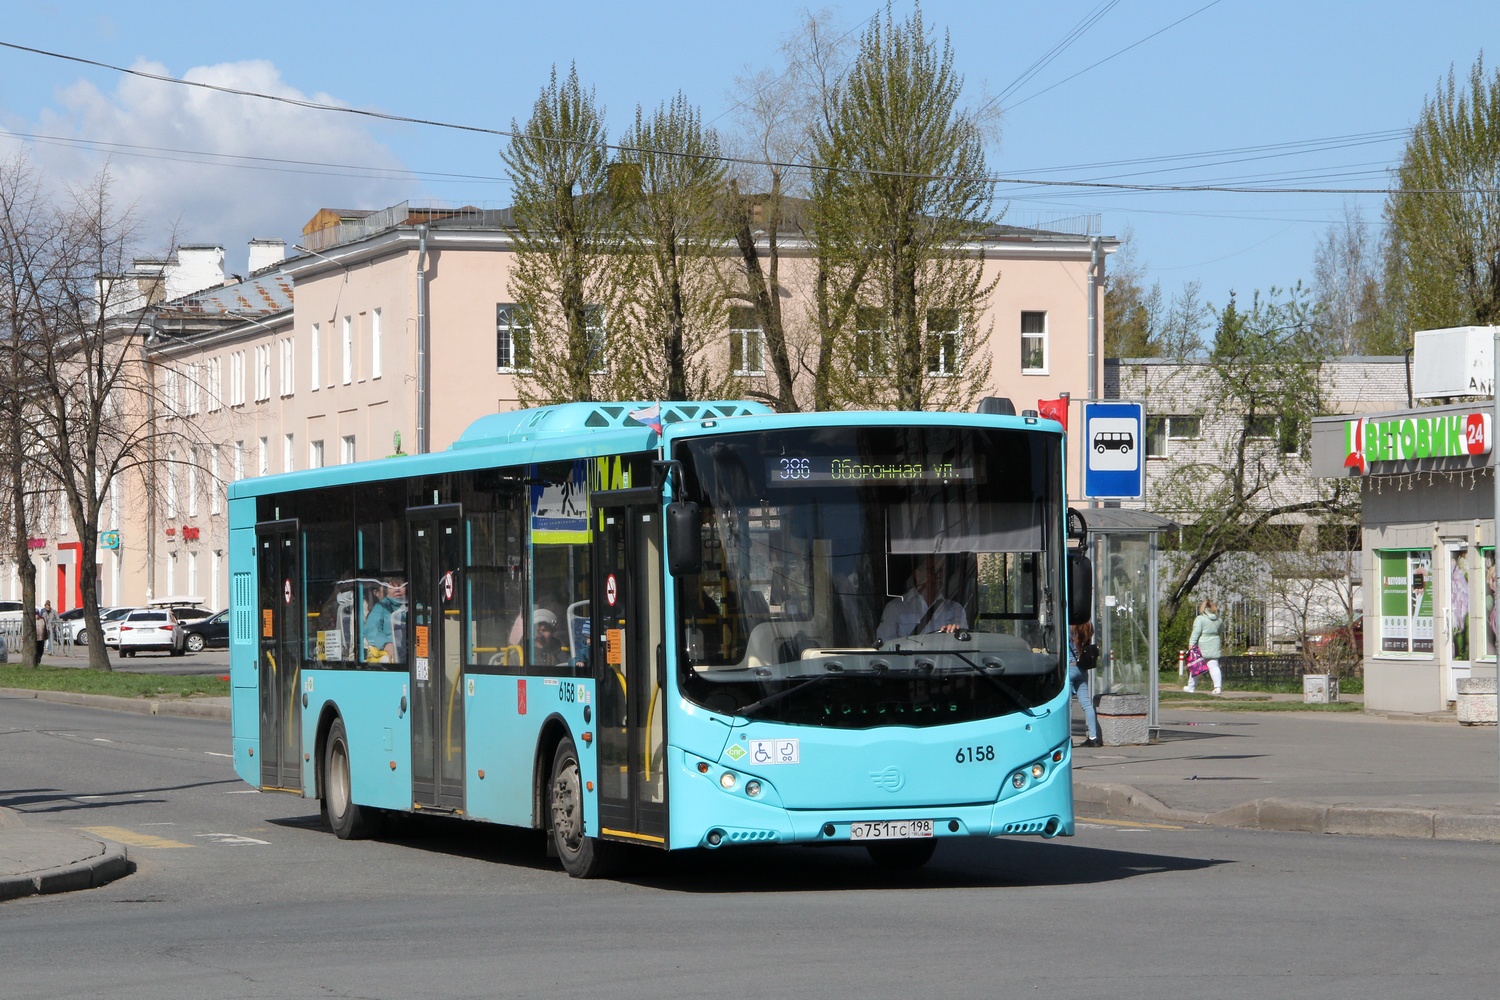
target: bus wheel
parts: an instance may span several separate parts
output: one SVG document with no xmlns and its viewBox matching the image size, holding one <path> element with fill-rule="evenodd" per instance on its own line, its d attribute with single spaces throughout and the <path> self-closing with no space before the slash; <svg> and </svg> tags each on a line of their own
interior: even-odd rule
<svg viewBox="0 0 1500 1000">
<path fill-rule="evenodd" d="M 609 865 L 612 846 L 585 834 L 582 807 L 583 791 L 577 752 L 571 737 L 564 737 L 556 751 L 547 790 L 547 805 L 553 843 L 564 868 L 569 875 L 576 878 L 595 878 L 606 874 Z"/>
<path fill-rule="evenodd" d="M 367 824 L 362 808 L 352 802 L 348 740 L 342 719 L 335 718 L 327 737 L 325 753 L 323 781 L 324 800 L 323 809 L 332 830 L 340 839 L 358 839 L 366 836 Z"/>
<path fill-rule="evenodd" d="M 866 844 L 866 848 L 871 859 L 878 867 L 889 870 L 912 870 L 924 866 L 933 856 L 936 846 L 936 838 L 897 840 Z"/>
</svg>

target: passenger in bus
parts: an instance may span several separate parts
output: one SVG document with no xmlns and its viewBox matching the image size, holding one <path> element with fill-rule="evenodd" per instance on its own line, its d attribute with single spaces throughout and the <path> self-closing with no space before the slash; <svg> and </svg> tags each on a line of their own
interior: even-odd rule
<svg viewBox="0 0 1500 1000">
<path fill-rule="evenodd" d="M 396 658 L 395 638 L 392 623 L 392 612 L 399 604 L 390 594 L 390 589 L 385 582 L 370 584 L 365 591 L 366 611 L 362 625 L 362 632 L 366 662 L 394 662 Z"/>
<path fill-rule="evenodd" d="M 567 662 L 568 650 L 558 633 L 556 613 L 544 608 L 538 608 L 533 614 L 533 639 L 535 662 L 541 665 L 553 665 Z"/>
<path fill-rule="evenodd" d="M 968 627 L 966 611 L 961 604 L 945 596 L 947 569 L 945 557 L 926 554 L 918 560 L 912 571 L 912 585 L 902 596 L 894 598 L 887 604 L 876 632 L 876 639 L 885 640 L 912 635 L 941 632 L 955 632 Z"/>
</svg>

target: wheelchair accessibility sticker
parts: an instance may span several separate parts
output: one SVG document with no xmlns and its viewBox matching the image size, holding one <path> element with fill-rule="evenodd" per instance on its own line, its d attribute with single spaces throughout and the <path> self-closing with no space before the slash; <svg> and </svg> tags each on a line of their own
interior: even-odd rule
<svg viewBox="0 0 1500 1000">
<path fill-rule="evenodd" d="M 749 740 L 748 758 L 751 763 L 762 765 L 781 764 L 800 764 L 800 743 L 798 739 L 765 739 L 763 740 Z"/>
</svg>

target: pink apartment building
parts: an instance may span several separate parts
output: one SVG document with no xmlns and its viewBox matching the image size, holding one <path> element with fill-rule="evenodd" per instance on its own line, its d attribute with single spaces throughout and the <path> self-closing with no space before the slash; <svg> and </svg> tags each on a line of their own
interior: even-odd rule
<svg viewBox="0 0 1500 1000">
<path fill-rule="evenodd" d="M 249 278 L 223 277 L 221 247 L 182 248 L 167 277 L 197 288 L 162 302 L 151 308 L 152 334 L 145 353 L 165 402 L 157 417 L 185 432 L 158 466 L 154 503 L 139 483 L 126 483 L 105 507 L 113 532 L 98 540 L 102 605 L 135 604 L 169 595 L 195 594 L 216 609 L 228 603 L 225 489 L 237 478 L 444 449 L 477 417 L 519 406 L 510 335 L 508 277 L 515 252 L 501 211 L 409 209 L 405 204 L 378 212 L 321 210 L 304 230 L 303 241 L 287 259 L 280 241 L 252 242 Z M 1019 410 L 1070 392 L 1075 423 L 1089 388 L 1090 292 L 1096 317 L 1102 316 L 1104 258 L 1118 247 L 1117 240 L 997 225 L 981 244 L 987 277 L 1000 276 L 984 318 L 992 364 L 987 394 L 1011 398 Z M 32 542 L 41 599 L 61 609 L 78 605 L 76 554 L 84 543 L 56 516 Z M 762 378 L 756 332 L 733 330 L 726 315 L 725 350 L 752 385 Z M 799 290 L 796 242 L 783 255 L 789 328 L 809 300 Z M 14 567 L 0 563 L 4 596 L 20 595 Z M 1103 356 L 1095 351 L 1095 384 L 1102 391 Z M 1077 453 L 1070 455 L 1070 482 L 1079 482 Z"/>
</svg>

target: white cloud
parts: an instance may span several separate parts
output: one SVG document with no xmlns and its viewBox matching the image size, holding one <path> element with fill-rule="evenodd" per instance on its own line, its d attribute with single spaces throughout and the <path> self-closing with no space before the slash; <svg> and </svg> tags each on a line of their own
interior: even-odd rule
<svg viewBox="0 0 1500 1000">
<path fill-rule="evenodd" d="M 392 151 L 372 136 L 367 122 L 356 117 L 126 75 L 111 94 L 81 80 L 58 95 L 59 108 L 43 110 L 34 127 L 16 130 L 99 143 L 94 149 L 40 141 L 30 150 L 35 161 L 52 179 L 71 184 L 87 183 L 108 161 L 117 202 L 132 207 L 148 238 L 162 245 L 174 237 L 178 243 L 219 243 L 226 247 L 228 269 L 243 272 L 247 240 L 256 236 L 298 240 L 302 225 L 320 208 L 383 208 L 411 195 L 415 182 L 392 177 L 369 177 L 358 171 L 330 172 L 314 163 L 350 164 L 396 171 L 404 168 Z M 246 61 L 190 69 L 183 79 L 329 105 L 343 103 L 325 94 L 305 95 L 283 81 L 279 70 L 268 61 Z M 133 69 L 165 76 L 171 73 L 158 63 L 140 62 Z M 258 157 L 258 161 L 233 160 L 226 157 Z"/>
</svg>

